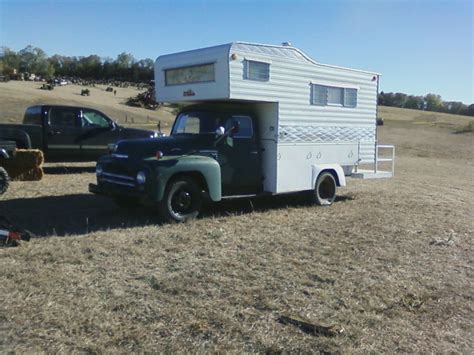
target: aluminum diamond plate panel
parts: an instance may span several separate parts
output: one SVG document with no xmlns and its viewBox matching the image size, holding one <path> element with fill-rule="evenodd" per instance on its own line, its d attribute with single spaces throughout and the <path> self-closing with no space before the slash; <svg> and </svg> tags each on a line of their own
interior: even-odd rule
<svg viewBox="0 0 474 355">
<path fill-rule="evenodd" d="M 279 125 L 279 143 L 297 143 L 320 142 L 337 142 L 360 141 L 369 141 L 373 142 L 375 139 L 375 131 L 373 128 L 359 127 L 361 128 L 353 127 L 331 127 L 309 126 L 299 126 Z"/>
</svg>

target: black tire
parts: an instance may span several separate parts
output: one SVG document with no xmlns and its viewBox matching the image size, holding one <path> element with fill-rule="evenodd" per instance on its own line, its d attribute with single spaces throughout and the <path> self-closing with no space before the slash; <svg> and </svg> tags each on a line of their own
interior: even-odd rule
<svg viewBox="0 0 474 355">
<path fill-rule="evenodd" d="M 2 167 L 0 167 L 0 195 L 6 192 L 9 186 L 10 181 L 9 176 L 6 170 Z"/>
<path fill-rule="evenodd" d="M 159 214 L 162 220 L 168 222 L 183 222 L 197 217 L 200 212 L 202 204 L 202 192 L 199 186 L 194 179 L 184 176 L 170 181 L 167 186 L 162 200 L 159 204 Z"/>
<path fill-rule="evenodd" d="M 316 181 L 314 190 L 312 193 L 312 201 L 318 205 L 327 206 L 331 205 L 334 201 L 336 197 L 336 186 L 337 188 L 336 180 L 333 174 L 327 171 L 320 173 Z"/>
</svg>

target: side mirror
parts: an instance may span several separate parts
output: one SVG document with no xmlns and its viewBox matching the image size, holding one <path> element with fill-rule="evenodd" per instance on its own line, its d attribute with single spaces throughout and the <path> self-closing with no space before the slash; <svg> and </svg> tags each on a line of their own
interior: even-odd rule
<svg viewBox="0 0 474 355">
<path fill-rule="evenodd" d="M 232 127 L 230 131 L 231 134 L 233 135 L 238 133 L 240 129 L 240 122 L 238 121 L 234 121 Z"/>
<path fill-rule="evenodd" d="M 225 130 L 224 127 L 221 126 L 217 128 L 215 132 L 215 134 L 219 137 L 224 135 L 225 134 Z"/>
</svg>

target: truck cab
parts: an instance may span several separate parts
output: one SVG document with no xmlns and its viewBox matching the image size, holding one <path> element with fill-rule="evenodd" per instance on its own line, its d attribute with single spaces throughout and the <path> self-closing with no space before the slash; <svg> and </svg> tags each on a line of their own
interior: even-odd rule
<svg viewBox="0 0 474 355">
<path fill-rule="evenodd" d="M 161 217 L 169 221 L 180 221 L 197 216 L 203 197 L 207 196 L 214 201 L 218 201 L 223 197 L 246 195 L 255 195 L 263 192 L 261 161 L 261 149 L 256 114 L 240 105 L 215 104 L 213 105 L 192 105 L 187 107 L 178 114 L 172 128 L 170 136 L 151 140 L 134 140 L 118 142 L 112 153 L 99 159 L 96 170 L 98 183 L 90 185 L 90 192 L 111 196 L 119 204 L 141 203 L 148 204 L 159 204 Z"/>
</svg>

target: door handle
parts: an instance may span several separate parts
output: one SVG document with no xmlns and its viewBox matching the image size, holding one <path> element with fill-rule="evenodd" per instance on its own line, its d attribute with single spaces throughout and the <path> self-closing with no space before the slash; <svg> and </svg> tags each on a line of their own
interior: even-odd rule
<svg viewBox="0 0 474 355">
<path fill-rule="evenodd" d="M 54 135 L 60 135 L 61 133 L 60 131 L 56 131 L 52 130 L 53 131 L 49 131 L 48 134 L 49 135 L 53 136 Z"/>
<path fill-rule="evenodd" d="M 254 154 L 258 154 L 258 151 L 252 151 L 249 153 Z"/>
</svg>

